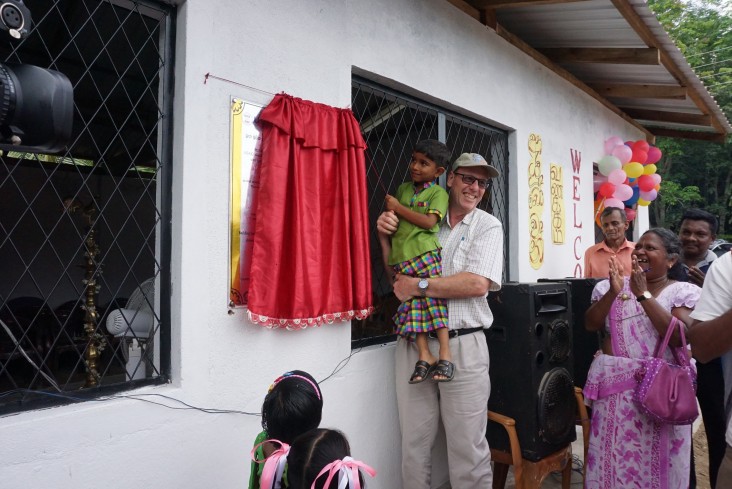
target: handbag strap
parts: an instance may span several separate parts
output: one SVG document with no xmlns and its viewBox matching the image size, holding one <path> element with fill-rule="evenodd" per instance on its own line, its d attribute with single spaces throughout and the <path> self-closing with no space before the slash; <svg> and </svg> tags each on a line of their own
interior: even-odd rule
<svg viewBox="0 0 732 489">
<path fill-rule="evenodd" d="M 684 325 L 679 319 L 672 315 L 670 322 L 663 340 L 657 344 L 656 349 L 653 356 L 660 359 L 668 346 L 668 344 L 673 333 L 677 326 L 679 330 L 682 345 L 682 349 L 685 353 L 687 349 L 687 344 L 684 331 Z M 672 348 L 672 353 L 678 364 L 682 366 L 688 366 L 689 364 L 688 358 L 684 355 L 679 355 L 676 348 Z"/>
</svg>

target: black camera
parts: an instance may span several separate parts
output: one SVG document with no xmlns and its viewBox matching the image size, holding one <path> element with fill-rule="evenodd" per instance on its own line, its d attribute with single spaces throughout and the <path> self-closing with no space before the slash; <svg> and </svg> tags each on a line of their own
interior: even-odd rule
<svg viewBox="0 0 732 489">
<path fill-rule="evenodd" d="M 0 63 L 0 149 L 21 152 L 58 152 L 65 148 L 71 136 L 73 117 L 73 88 L 68 78 L 60 72 L 25 64 L 13 65 Z M 30 13 L 21 0 L 0 0 L 0 32 L 5 31 L 14 39 L 22 39 L 28 36 L 32 22 Z"/>
</svg>

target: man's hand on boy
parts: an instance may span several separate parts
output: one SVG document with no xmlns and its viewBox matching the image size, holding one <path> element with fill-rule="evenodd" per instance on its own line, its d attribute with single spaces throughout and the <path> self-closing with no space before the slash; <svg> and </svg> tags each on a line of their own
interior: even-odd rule
<svg viewBox="0 0 732 489">
<path fill-rule="evenodd" d="M 377 231 L 381 234 L 388 236 L 393 235 L 396 231 L 398 226 L 399 220 L 394 211 L 385 211 L 378 218 L 376 223 Z"/>
</svg>

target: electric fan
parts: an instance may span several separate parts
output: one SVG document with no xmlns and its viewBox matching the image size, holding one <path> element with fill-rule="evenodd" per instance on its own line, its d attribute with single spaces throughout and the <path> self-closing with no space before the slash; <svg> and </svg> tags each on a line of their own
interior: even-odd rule
<svg viewBox="0 0 732 489">
<path fill-rule="evenodd" d="M 110 334 L 124 339 L 125 343 L 123 350 L 126 362 L 126 369 L 130 380 L 145 378 L 147 374 L 152 374 L 153 368 L 153 343 L 155 331 L 155 316 L 154 312 L 155 298 L 155 279 L 151 278 L 144 281 L 132 294 L 128 300 L 125 307 L 111 311 L 106 320 L 106 327 Z"/>
</svg>

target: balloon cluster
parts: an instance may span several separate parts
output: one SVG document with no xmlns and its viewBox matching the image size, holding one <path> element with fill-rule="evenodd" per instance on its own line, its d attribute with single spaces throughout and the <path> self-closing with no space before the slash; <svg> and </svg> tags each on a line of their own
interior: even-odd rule
<svg viewBox="0 0 732 489">
<path fill-rule="evenodd" d="M 658 148 L 650 145 L 644 140 L 622 142 L 621 138 L 613 136 L 605 141 L 604 146 L 605 154 L 598 162 L 599 174 L 594 176 L 593 183 L 593 189 L 596 194 L 595 203 L 596 219 L 605 207 L 613 207 L 624 208 L 629 221 L 633 220 L 636 214 L 635 206 L 647 206 L 657 197 L 662 179 L 660 175 L 656 173 L 657 169 L 656 163 L 661 159 L 662 153 Z"/>
</svg>

